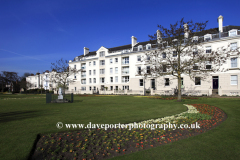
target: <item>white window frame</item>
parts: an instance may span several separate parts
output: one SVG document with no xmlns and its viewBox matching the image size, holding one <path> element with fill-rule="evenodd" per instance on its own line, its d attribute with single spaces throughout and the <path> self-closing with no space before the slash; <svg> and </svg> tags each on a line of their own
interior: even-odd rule
<svg viewBox="0 0 240 160">
<path fill-rule="evenodd" d="M 110 59 L 110 64 L 114 63 L 113 62 L 113 59 Z"/>
<path fill-rule="evenodd" d="M 229 37 L 236 36 L 237 34 L 237 29 L 233 29 L 227 32 L 229 32 Z"/>
<path fill-rule="evenodd" d="M 143 79 L 139 79 L 139 86 L 142 87 L 143 87 Z"/>
<path fill-rule="evenodd" d="M 105 78 L 103 77 L 100 78 L 100 83 L 105 83 Z"/>
<path fill-rule="evenodd" d="M 233 42 L 235 43 L 230 43 L 230 51 L 233 51 L 237 49 L 237 42 Z"/>
<path fill-rule="evenodd" d="M 96 83 L 96 78 L 93 78 L 93 83 Z"/>
<path fill-rule="evenodd" d="M 138 51 L 142 51 L 143 50 L 143 46 L 141 45 L 138 46 Z"/>
<path fill-rule="evenodd" d="M 100 74 L 105 74 L 105 69 L 100 69 Z"/>
<path fill-rule="evenodd" d="M 212 34 L 207 34 L 205 35 L 204 36 L 204 41 L 209 40 L 213 39 L 212 38 Z"/>
<path fill-rule="evenodd" d="M 137 57 L 137 61 L 140 62 L 141 62 L 141 55 L 138 55 Z"/>
<path fill-rule="evenodd" d="M 115 74 L 118 74 L 118 67 L 115 67 Z"/>
<path fill-rule="evenodd" d="M 234 57 L 230 59 L 231 63 L 231 68 L 237 68 L 238 64 L 238 58 L 236 57 Z M 235 59 L 235 61 L 234 62 L 231 60 Z"/>
<path fill-rule="evenodd" d="M 94 68 L 93 73 L 93 75 L 96 75 L 96 70 Z"/>
<path fill-rule="evenodd" d="M 118 80 L 118 76 L 115 76 L 115 81 L 117 84 Z"/>
<path fill-rule="evenodd" d="M 164 86 L 170 86 L 170 79 L 168 78 L 164 78 L 164 83 L 165 81 Z M 168 83 L 167 85 L 167 81 L 168 79 Z"/>
<path fill-rule="evenodd" d="M 207 55 L 208 54 L 212 52 L 212 47 L 210 46 L 206 46 L 205 48 L 206 50 Z"/>
<path fill-rule="evenodd" d="M 113 83 L 113 77 L 110 77 L 110 83 Z"/>
<path fill-rule="evenodd" d="M 90 77 L 89 79 L 89 83 L 92 83 L 92 81 Z"/>
<path fill-rule="evenodd" d="M 115 63 L 118 63 L 118 58 L 115 58 Z"/>
<path fill-rule="evenodd" d="M 89 75 L 91 75 L 91 70 L 89 70 Z"/>
<path fill-rule="evenodd" d="M 146 47 L 147 50 L 151 49 L 151 44 L 147 44 Z"/>
<path fill-rule="evenodd" d="M 101 51 L 100 53 L 100 57 L 104 57 L 105 55 L 105 51 Z"/>
<path fill-rule="evenodd" d="M 110 68 L 110 74 L 113 74 L 113 68 Z"/>
<path fill-rule="evenodd" d="M 91 66 L 91 62 L 89 62 L 89 66 Z"/>
<path fill-rule="evenodd" d="M 238 76 L 236 75 L 231 75 L 230 78 L 230 84 L 233 85 L 238 85 Z"/>
<path fill-rule="evenodd" d="M 96 61 L 93 61 L 93 66 L 97 65 L 96 64 Z"/>
<path fill-rule="evenodd" d="M 101 66 L 105 65 L 105 60 L 100 60 L 100 64 Z"/>
</svg>

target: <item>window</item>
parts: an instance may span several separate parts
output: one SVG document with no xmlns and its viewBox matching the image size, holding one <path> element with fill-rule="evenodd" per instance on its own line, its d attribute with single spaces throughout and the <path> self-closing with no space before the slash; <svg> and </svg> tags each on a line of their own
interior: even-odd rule
<svg viewBox="0 0 240 160">
<path fill-rule="evenodd" d="M 139 54 L 137 57 L 137 61 L 140 62 L 141 60 L 141 56 Z"/>
<path fill-rule="evenodd" d="M 139 79 L 139 86 L 143 86 L 143 79 Z"/>
<path fill-rule="evenodd" d="M 74 74 L 74 79 L 76 79 L 76 74 Z"/>
<path fill-rule="evenodd" d="M 150 60 L 150 56 L 147 56 L 147 60 Z"/>
<path fill-rule="evenodd" d="M 147 74 L 150 74 L 150 66 L 147 66 L 146 69 L 147 70 Z"/>
<path fill-rule="evenodd" d="M 175 70 L 179 69 L 176 67 L 178 67 L 177 63 L 174 63 L 173 66 Z"/>
<path fill-rule="evenodd" d="M 100 65 L 105 65 L 105 60 L 100 60 Z"/>
<path fill-rule="evenodd" d="M 113 83 L 113 77 L 110 77 L 110 82 Z"/>
<path fill-rule="evenodd" d="M 105 74 L 105 69 L 100 69 L 100 74 Z"/>
<path fill-rule="evenodd" d="M 89 91 L 91 91 L 91 89 L 93 88 L 89 87 Z"/>
<path fill-rule="evenodd" d="M 86 87 L 81 87 L 81 90 L 84 91 L 86 90 Z"/>
<path fill-rule="evenodd" d="M 118 58 L 115 58 L 115 63 L 118 63 Z"/>
<path fill-rule="evenodd" d="M 91 78 L 89 78 L 89 83 L 92 83 Z"/>
<path fill-rule="evenodd" d="M 139 45 L 138 47 L 138 51 L 139 51 L 143 50 L 142 45 Z"/>
<path fill-rule="evenodd" d="M 204 34 L 204 40 L 206 41 L 210 41 L 208 40 L 212 39 L 212 35 L 210 34 L 206 34 L 205 36 Z"/>
<path fill-rule="evenodd" d="M 93 61 L 93 65 L 95 66 L 96 65 L 96 61 Z"/>
<path fill-rule="evenodd" d="M 230 46 L 230 50 L 233 51 L 237 49 L 237 43 L 235 42 L 236 43 L 231 43 Z"/>
<path fill-rule="evenodd" d="M 198 53 L 198 52 L 197 48 L 193 48 L 193 56 L 197 55 Z"/>
<path fill-rule="evenodd" d="M 137 74 L 140 75 L 141 75 L 141 67 L 140 65 L 137 69 Z"/>
<path fill-rule="evenodd" d="M 91 66 L 91 62 L 89 62 L 89 66 Z"/>
<path fill-rule="evenodd" d="M 231 68 L 233 68 L 237 67 L 237 58 L 231 58 Z"/>
<path fill-rule="evenodd" d="M 122 74 L 129 74 L 129 67 L 123 67 L 122 70 Z"/>
<path fill-rule="evenodd" d="M 166 57 L 166 53 L 164 51 L 162 54 L 162 58 L 165 59 Z"/>
<path fill-rule="evenodd" d="M 115 86 L 115 89 L 118 90 L 118 86 Z"/>
<path fill-rule="evenodd" d="M 167 72 L 167 66 L 165 65 L 163 65 L 163 72 Z"/>
<path fill-rule="evenodd" d="M 198 70 L 198 64 L 196 62 L 193 67 L 193 70 Z"/>
<path fill-rule="evenodd" d="M 110 90 L 113 90 L 113 86 L 110 86 Z"/>
<path fill-rule="evenodd" d="M 86 84 L 86 80 L 84 79 L 82 80 L 81 81 L 82 84 Z"/>
<path fill-rule="evenodd" d="M 212 62 L 208 61 L 206 63 L 206 69 L 211 69 L 211 63 Z"/>
<path fill-rule="evenodd" d="M 115 76 L 115 82 L 118 82 L 118 76 Z"/>
<path fill-rule="evenodd" d="M 173 51 L 173 57 L 177 57 L 177 52 L 175 51 Z"/>
<path fill-rule="evenodd" d="M 198 36 L 194 36 L 193 38 L 193 42 L 198 42 Z"/>
<path fill-rule="evenodd" d="M 96 86 L 94 86 L 93 90 L 95 91 L 96 90 Z"/>
<path fill-rule="evenodd" d="M 211 46 L 206 46 L 206 53 L 211 53 Z"/>
<path fill-rule="evenodd" d="M 74 65 L 74 69 L 76 69 L 76 65 Z"/>
<path fill-rule="evenodd" d="M 38 77 L 35 77 L 35 81 L 37 78 Z"/>
<path fill-rule="evenodd" d="M 195 85 L 201 85 L 201 78 L 199 77 L 195 77 Z"/>
<path fill-rule="evenodd" d="M 93 78 L 93 83 L 96 83 L 96 78 Z"/>
<path fill-rule="evenodd" d="M 77 87 L 75 87 L 75 92 L 77 89 Z"/>
<path fill-rule="evenodd" d="M 100 57 L 104 57 L 105 55 L 105 51 L 101 51 L 103 52 L 100 52 Z"/>
<path fill-rule="evenodd" d="M 114 63 L 113 62 L 112 58 L 111 60 L 110 58 L 110 64 Z"/>
<path fill-rule="evenodd" d="M 123 60 L 122 64 L 129 64 L 129 57 L 124 57 Z"/>
<path fill-rule="evenodd" d="M 115 74 L 118 74 L 118 67 L 115 67 Z"/>
<path fill-rule="evenodd" d="M 165 78 L 165 86 L 169 86 L 169 78 Z"/>
<path fill-rule="evenodd" d="M 106 78 L 100 78 L 100 83 L 104 83 L 105 79 Z"/>
<path fill-rule="evenodd" d="M 113 68 L 110 68 L 110 74 L 113 74 Z"/>
<path fill-rule="evenodd" d="M 89 75 L 91 75 L 91 70 L 89 70 Z"/>
<path fill-rule="evenodd" d="M 237 30 L 235 29 L 229 31 L 229 36 L 236 36 L 237 34 Z"/>
<path fill-rule="evenodd" d="M 122 82 L 129 82 L 129 76 L 123 76 Z"/>
<path fill-rule="evenodd" d="M 238 84 L 237 75 L 231 75 L 231 85 L 237 85 Z"/>
<path fill-rule="evenodd" d="M 151 49 L 151 44 L 147 44 L 146 47 L 146 49 Z"/>
<path fill-rule="evenodd" d="M 93 70 L 93 75 L 96 75 L 96 70 Z"/>
</svg>

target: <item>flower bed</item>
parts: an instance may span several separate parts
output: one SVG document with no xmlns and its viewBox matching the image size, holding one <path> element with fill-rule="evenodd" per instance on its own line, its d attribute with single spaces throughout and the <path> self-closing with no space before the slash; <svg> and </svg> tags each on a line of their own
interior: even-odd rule
<svg viewBox="0 0 240 160">
<path fill-rule="evenodd" d="M 159 121 L 158 124 L 164 123 L 168 121 L 174 122 L 177 124 L 192 124 L 196 122 L 200 124 L 201 129 L 178 129 L 174 130 L 170 129 L 166 130 L 160 129 L 159 128 L 154 130 L 146 129 L 109 129 L 107 130 L 101 129 L 81 130 L 73 132 L 63 133 L 56 133 L 52 134 L 42 135 L 37 144 L 35 148 L 35 151 L 31 158 L 34 159 L 69 159 L 104 159 L 116 156 L 127 154 L 141 150 L 150 148 L 166 144 L 205 132 L 217 126 L 226 119 L 226 115 L 223 111 L 216 107 L 203 104 L 193 104 L 194 107 L 188 113 L 194 112 L 194 115 L 198 110 L 198 113 L 207 115 L 211 116 L 211 120 L 200 120 L 192 118 L 188 118 L 182 117 L 178 119 L 164 119 L 164 121 Z M 154 121 L 150 121 L 147 123 L 151 123 Z M 191 105 L 188 105 L 190 109 Z"/>
<path fill-rule="evenodd" d="M 157 96 L 155 97 L 149 97 L 147 98 L 155 99 L 168 100 L 175 100 L 178 98 L 176 97 L 161 97 Z M 189 97 L 181 97 L 181 99 L 197 99 L 199 98 Z"/>
</svg>

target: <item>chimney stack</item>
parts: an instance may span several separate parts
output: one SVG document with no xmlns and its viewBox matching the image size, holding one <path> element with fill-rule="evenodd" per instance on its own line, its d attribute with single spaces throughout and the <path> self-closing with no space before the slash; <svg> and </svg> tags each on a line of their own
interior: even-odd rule
<svg viewBox="0 0 240 160">
<path fill-rule="evenodd" d="M 137 38 L 133 36 L 131 37 L 132 43 L 132 49 L 137 43 Z"/>
<path fill-rule="evenodd" d="M 219 32 L 223 32 L 223 16 L 221 14 L 218 18 L 219 30 Z"/>
<path fill-rule="evenodd" d="M 84 47 L 84 56 L 86 56 L 89 52 L 89 48 Z"/>
</svg>

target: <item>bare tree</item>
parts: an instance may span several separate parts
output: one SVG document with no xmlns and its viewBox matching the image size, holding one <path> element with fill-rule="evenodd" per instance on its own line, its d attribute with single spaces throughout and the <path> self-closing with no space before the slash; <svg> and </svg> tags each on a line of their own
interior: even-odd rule
<svg viewBox="0 0 240 160">
<path fill-rule="evenodd" d="M 201 77 L 201 80 L 205 80 L 207 76 L 211 73 L 225 70 L 222 67 L 220 71 L 220 68 L 224 62 L 225 63 L 229 55 L 229 52 L 226 47 L 222 47 L 217 49 L 216 51 L 210 50 L 208 55 L 206 52 L 203 42 L 207 40 L 198 36 L 208 33 L 216 32 L 216 29 L 204 30 L 207 24 L 207 21 L 202 23 L 194 23 L 190 21 L 185 22 L 183 18 L 181 20 L 170 26 L 170 28 L 165 28 L 158 24 L 159 29 L 156 34 L 148 36 L 153 40 L 156 40 L 157 49 L 145 52 L 147 59 L 145 59 L 151 66 L 151 71 L 150 75 L 156 77 L 168 75 L 172 75 L 174 77 L 178 80 L 178 101 L 181 101 L 181 75 L 188 75 L 193 81 L 197 77 Z"/>
<path fill-rule="evenodd" d="M 74 68 L 72 68 L 68 65 L 68 61 L 61 58 L 60 60 L 56 61 L 56 63 L 50 63 L 52 64 L 52 68 L 51 66 L 52 71 L 56 72 L 51 79 L 51 82 L 56 84 L 59 89 L 60 87 L 67 90 L 67 85 L 70 83 L 74 82 L 73 78 L 70 78 L 72 75 L 77 74 L 81 71 Z M 66 91 L 63 91 L 63 92 L 64 93 Z"/>
</svg>

